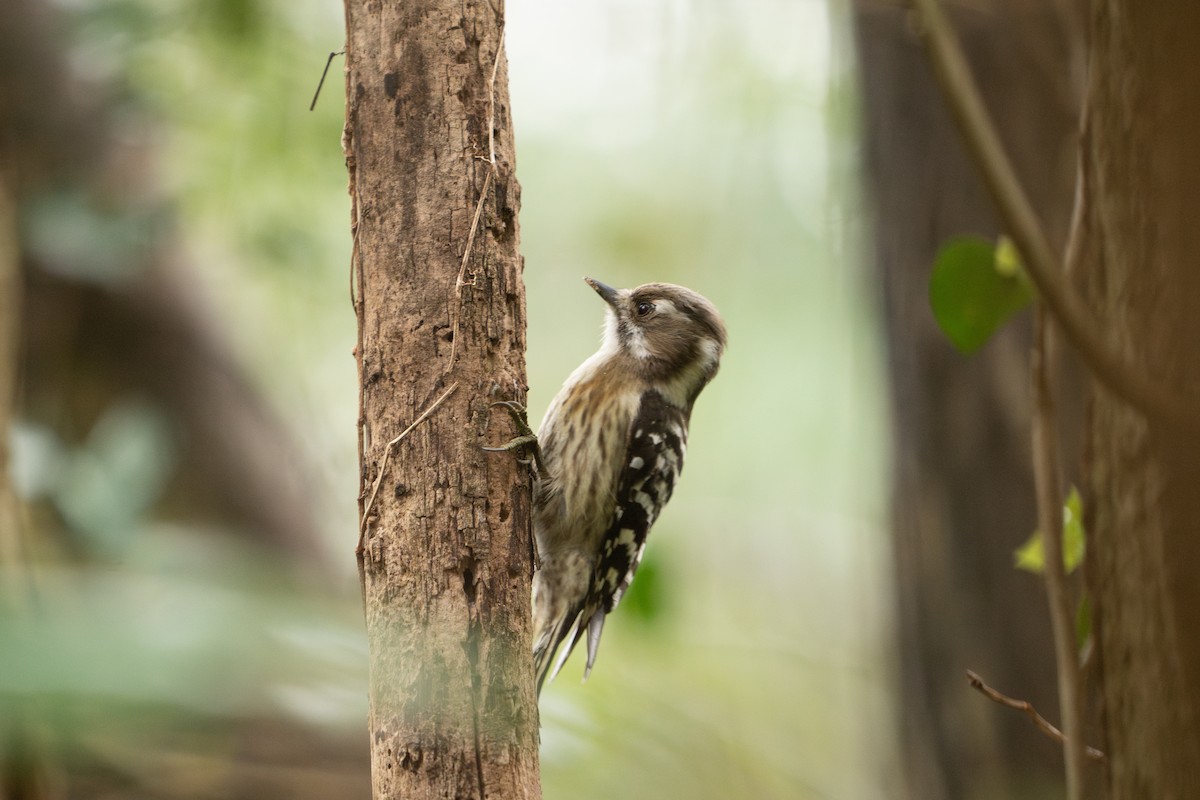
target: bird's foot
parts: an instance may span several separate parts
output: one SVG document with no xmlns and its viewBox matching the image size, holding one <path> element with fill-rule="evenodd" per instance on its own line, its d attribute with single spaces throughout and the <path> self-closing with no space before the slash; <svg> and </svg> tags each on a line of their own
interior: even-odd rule
<svg viewBox="0 0 1200 800">
<path fill-rule="evenodd" d="M 517 436 L 502 445 L 491 447 L 483 447 L 482 449 L 489 452 L 507 452 L 522 451 L 530 453 L 539 476 L 545 476 L 542 454 L 537 436 L 529 426 L 526 408 L 521 404 L 515 401 L 500 401 L 491 404 L 491 407 L 502 407 L 507 411 L 513 422 L 517 432 Z M 528 459 L 522 459 L 522 463 L 530 463 Z"/>
</svg>

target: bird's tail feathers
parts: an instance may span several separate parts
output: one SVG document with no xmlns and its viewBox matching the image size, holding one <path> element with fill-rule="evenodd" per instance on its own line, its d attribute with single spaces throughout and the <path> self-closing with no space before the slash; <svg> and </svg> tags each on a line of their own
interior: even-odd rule
<svg viewBox="0 0 1200 800">
<path fill-rule="evenodd" d="M 584 674 L 584 681 L 588 678 L 595 662 L 599 643 L 607 613 L 602 607 L 596 607 L 588 623 L 587 634 L 587 659 Z"/>
<path fill-rule="evenodd" d="M 606 614 L 602 607 L 586 608 L 581 605 L 557 621 L 538 637 L 534 650 L 534 657 L 538 696 L 547 680 L 552 681 L 559 673 L 586 629 L 587 633 L 587 659 L 584 674 L 584 681 L 589 677 L 594 664 Z"/>
<path fill-rule="evenodd" d="M 534 647 L 534 658 L 537 683 L 537 692 L 539 696 L 544 685 L 548 680 L 552 681 L 561 669 L 571 651 L 578 636 L 575 632 L 581 611 L 575 610 L 574 614 L 568 614 L 556 620 L 538 637 Z M 562 643 L 569 638 L 571 642 L 569 646 L 562 648 Z M 555 656 L 561 648 L 562 652 Z"/>
</svg>

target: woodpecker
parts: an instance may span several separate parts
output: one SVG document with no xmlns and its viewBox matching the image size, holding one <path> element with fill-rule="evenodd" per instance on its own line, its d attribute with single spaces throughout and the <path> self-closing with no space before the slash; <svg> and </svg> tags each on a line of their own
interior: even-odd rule
<svg viewBox="0 0 1200 800">
<path fill-rule="evenodd" d="M 538 691 L 557 674 L 582 636 L 587 642 L 586 679 L 593 668 L 606 615 L 613 610 L 629 586 L 641 559 L 649 531 L 670 497 L 682 467 L 692 406 L 700 392 L 717 373 L 726 340 L 725 326 L 714 305 L 703 296 L 678 284 L 650 283 L 631 289 L 615 289 L 591 278 L 584 279 L 607 304 L 601 347 L 569 376 L 551 404 L 535 437 L 517 403 L 501 403 L 513 416 L 521 435 L 496 450 L 532 449 L 535 464 L 533 524 L 540 565 L 533 578 L 534 656 Z"/>
</svg>

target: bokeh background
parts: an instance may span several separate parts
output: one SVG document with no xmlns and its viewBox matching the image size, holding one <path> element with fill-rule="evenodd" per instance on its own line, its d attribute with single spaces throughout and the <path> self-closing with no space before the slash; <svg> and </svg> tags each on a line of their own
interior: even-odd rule
<svg viewBox="0 0 1200 800">
<path fill-rule="evenodd" d="M 342 797 L 367 793 L 365 646 L 354 561 L 356 501 L 354 323 L 349 297 L 349 212 L 340 142 L 343 102 L 338 57 L 313 112 L 307 109 L 327 55 L 343 42 L 341 3 L 309 0 L 7 0 L 0 32 L 0 259 L 8 276 L 19 270 L 21 357 L 9 463 L 21 519 L 1 532 L 5 590 L 0 618 L 0 733 L 15 798 L 24 785 L 60 797 Z M 530 404 L 536 418 L 570 370 L 596 347 L 603 308 L 580 276 L 627 286 L 658 279 L 686 284 L 708 295 L 725 314 L 731 340 L 720 375 L 698 402 L 683 482 L 656 529 L 638 580 L 608 627 L 596 671 L 585 686 L 575 659 L 543 696 L 543 785 L 547 798 L 881 798 L 895 796 L 897 729 L 893 721 L 887 406 L 876 282 L 865 265 L 867 215 L 860 200 L 849 9 L 819 0 L 614 0 L 593 4 L 508 0 L 507 50 L 522 192 L 521 230 L 528 295 Z"/>
</svg>

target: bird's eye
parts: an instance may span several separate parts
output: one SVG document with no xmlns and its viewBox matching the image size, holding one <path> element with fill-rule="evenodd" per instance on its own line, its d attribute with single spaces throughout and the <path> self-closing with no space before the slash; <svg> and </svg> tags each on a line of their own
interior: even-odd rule
<svg viewBox="0 0 1200 800">
<path fill-rule="evenodd" d="M 644 317 L 650 314 L 655 309 L 655 305 L 650 302 L 639 302 L 636 308 L 636 312 L 640 317 Z"/>
</svg>

